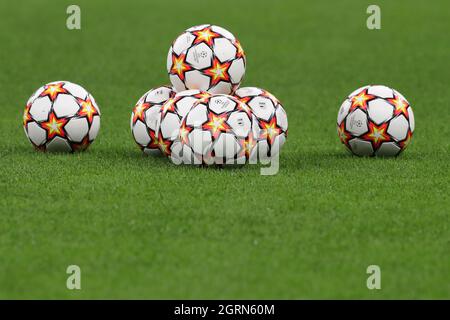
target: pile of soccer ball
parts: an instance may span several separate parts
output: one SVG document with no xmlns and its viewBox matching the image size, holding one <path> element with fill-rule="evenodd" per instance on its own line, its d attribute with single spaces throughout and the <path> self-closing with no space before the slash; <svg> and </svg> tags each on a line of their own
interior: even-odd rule
<svg viewBox="0 0 450 320">
<path fill-rule="evenodd" d="M 288 126 L 286 113 L 278 100 L 267 91 L 253 87 L 242 88 L 237 90 L 245 74 L 246 56 L 239 41 L 228 31 L 215 25 L 203 25 L 189 28 L 176 38 L 169 50 L 167 60 L 167 70 L 173 87 L 164 86 L 152 89 L 141 97 L 134 108 L 131 120 L 131 129 L 135 140 L 145 153 L 161 153 L 169 157 L 174 163 L 197 164 L 226 164 L 265 161 L 277 155 L 286 138 Z"/>
<path fill-rule="evenodd" d="M 167 70 L 173 87 L 163 86 L 149 90 L 139 99 L 132 112 L 131 129 L 134 140 L 146 154 L 165 154 L 175 163 L 198 164 L 222 164 L 266 162 L 277 156 L 287 137 L 288 124 L 286 112 L 277 98 L 265 90 L 254 87 L 238 88 L 245 74 L 246 62 L 245 54 L 239 42 L 229 31 L 215 25 L 202 25 L 188 29 L 176 38 L 169 50 L 167 60 Z M 414 115 L 408 102 L 399 92 L 384 86 L 366 86 L 351 93 L 341 106 L 337 122 L 339 138 L 346 147 L 356 155 L 379 156 L 397 156 L 410 142 L 414 128 Z M 79 85 L 66 81 L 57 81 L 42 86 L 28 100 L 23 117 L 24 130 L 31 143 L 40 151 L 72 151 L 85 150 L 97 136 L 100 126 L 100 110 L 92 95 Z"/>
</svg>

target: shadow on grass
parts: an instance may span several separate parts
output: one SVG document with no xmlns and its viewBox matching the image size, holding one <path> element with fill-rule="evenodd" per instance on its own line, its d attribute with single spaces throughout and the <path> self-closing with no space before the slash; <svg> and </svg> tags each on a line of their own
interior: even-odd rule
<svg viewBox="0 0 450 320">
<path fill-rule="evenodd" d="M 103 149 L 95 151 L 95 155 L 103 159 L 110 159 L 113 161 L 125 162 L 129 164 L 133 162 L 136 166 L 147 165 L 161 167 L 166 167 L 170 169 L 193 170 L 203 170 L 226 171 L 241 171 L 246 169 L 247 165 L 211 165 L 209 166 L 200 164 L 196 165 L 182 164 L 178 165 L 173 163 L 169 158 L 161 154 L 153 155 L 148 155 L 142 152 L 138 149 L 130 148 L 131 149 L 116 150 L 118 149 L 113 150 Z"/>
<path fill-rule="evenodd" d="M 352 154 L 344 150 L 340 151 L 334 150 L 313 150 L 303 151 L 291 152 L 282 157 L 281 166 L 280 170 L 284 168 L 290 170 L 306 170 L 327 169 L 339 171 L 345 168 L 349 168 L 360 165 L 374 166 L 385 165 L 395 163 L 407 163 L 428 160 L 430 155 L 417 152 L 410 152 L 402 153 L 395 157 L 360 157 Z"/>
<path fill-rule="evenodd" d="M 0 151 L 0 159 L 5 160 L 10 157 L 15 157 L 31 159 L 42 159 L 48 157 L 63 159 L 70 162 L 72 158 L 79 160 L 97 160 L 107 162 L 112 166 L 119 166 L 125 164 L 129 167 L 143 168 L 141 166 L 173 169 L 192 170 L 212 170 L 220 172 L 252 172 L 268 166 L 267 164 L 225 165 L 216 165 L 208 166 L 180 164 L 182 165 L 175 165 L 166 157 L 162 155 L 146 155 L 137 148 L 126 146 L 117 146 L 110 148 L 103 146 L 98 147 L 94 144 L 85 151 L 73 153 L 48 153 L 35 150 L 28 144 L 11 145 Z M 280 160 L 280 174 L 283 170 L 292 171 L 305 171 L 322 170 L 327 169 L 333 171 L 340 171 L 359 166 L 377 167 L 388 164 L 402 162 L 407 163 L 427 160 L 431 156 L 436 156 L 417 152 L 405 152 L 396 157 L 391 158 L 369 157 L 361 157 L 355 156 L 343 150 L 309 150 L 298 150 L 282 153 Z"/>
<path fill-rule="evenodd" d="M 82 160 L 89 160 L 98 159 L 98 161 L 109 162 L 112 166 L 125 164 L 138 167 L 147 166 L 190 169 L 196 170 L 200 169 L 233 171 L 234 170 L 241 170 L 245 168 L 245 165 L 224 166 L 214 165 L 210 166 L 196 165 L 188 165 L 184 164 L 178 165 L 173 164 L 170 159 L 161 154 L 152 155 L 148 155 L 139 150 L 139 148 L 128 147 L 118 148 L 96 148 L 95 144 L 84 151 L 71 153 L 59 152 L 45 152 L 37 150 L 27 144 L 12 145 L 0 151 L 0 159 L 6 159 L 10 157 L 18 158 L 35 159 L 43 160 L 47 158 L 64 160 L 70 162 L 72 158 L 77 161 Z"/>
</svg>

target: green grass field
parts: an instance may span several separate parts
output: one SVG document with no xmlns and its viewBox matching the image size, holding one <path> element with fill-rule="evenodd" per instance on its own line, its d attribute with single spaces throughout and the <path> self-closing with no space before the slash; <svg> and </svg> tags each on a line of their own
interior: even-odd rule
<svg viewBox="0 0 450 320">
<path fill-rule="evenodd" d="M 450 178 L 450 68 L 450 4 L 446 1 L 377 1 L 382 11 L 382 30 L 371 31 L 366 28 L 366 8 L 373 1 L 195 1 L 196 5 L 185 1 L 77 1 L 81 8 L 82 30 L 66 30 L 66 7 L 74 1 L 1 1 L 0 6 L 0 102 L 0 298 L 178 298 L 216 299 L 221 298 L 377 298 L 450 298 L 450 238 L 449 234 Z M 163 158 L 143 156 L 133 141 L 129 127 L 130 111 L 139 97 L 149 89 L 167 83 L 166 54 L 172 40 L 188 26 L 211 22 L 226 27 L 238 37 L 247 53 L 247 71 L 243 86 L 258 86 L 268 89 L 282 101 L 289 116 L 289 136 L 281 156 L 280 172 L 274 176 L 260 176 L 260 166 L 221 169 L 176 166 Z M 400 157 L 392 159 L 360 158 L 349 156 L 337 138 L 335 123 L 340 104 L 349 92 L 368 83 L 380 83 L 396 88 L 408 98 L 415 111 L 416 129 L 411 145 Z M 54 80 L 68 80 L 82 85 L 93 94 L 103 111 L 100 135 L 87 152 L 78 154 L 48 154 L 35 152 L 25 137 L 21 124 L 24 104 L 37 87 Z M 66 289 L 66 268 L 73 263 L 82 269 L 82 291 Z M 382 290 L 368 290 L 366 268 L 373 263 L 382 267 Z"/>
</svg>

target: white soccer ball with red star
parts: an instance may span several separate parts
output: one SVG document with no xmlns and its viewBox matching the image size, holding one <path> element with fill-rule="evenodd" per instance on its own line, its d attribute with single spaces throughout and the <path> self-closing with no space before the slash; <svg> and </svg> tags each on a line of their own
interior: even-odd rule
<svg viewBox="0 0 450 320">
<path fill-rule="evenodd" d="M 239 86 L 245 74 L 246 62 L 245 54 L 238 40 L 230 32 L 223 28 L 218 26 L 206 24 L 189 28 L 179 36 L 173 43 L 169 50 L 167 60 L 167 68 L 171 82 L 177 91 L 182 91 L 188 89 L 197 89 L 216 94 L 229 94 L 235 91 Z"/>
<path fill-rule="evenodd" d="M 131 122 L 130 124 L 133 137 L 135 141 L 144 153 L 149 154 L 160 154 L 160 145 L 162 144 L 162 140 L 158 139 L 157 133 L 159 128 L 159 124 L 162 105 L 168 100 L 176 94 L 172 87 L 166 86 L 162 86 L 160 87 L 151 89 L 140 98 L 133 109 L 131 116 Z"/>
<path fill-rule="evenodd" d="M 162 106 L 159 118 L 159 125 L 157 135 L 161 152 L 168 157 L 181 159 L 181 145 L 178 140 L 179 132 L 182 120 L 197 101 L 202 101 L 212 95 L 204 91 L 196 90 L 188 90 L 179 92 L 173 97 L 168 99 Z"/>
<path fill-rule="evenodd" d="M 183 162 L 187 164 L 204 164 L 208 165 L 215 164 L 244 164 L 252 155 L 256 142 L 253 134 L 252 125 L 252 119 L 253 115 L 250 109 L 247 105 L 236 98 L 228 95 L 218 94 L 220 95 L 213 95 L 197 102 L 191 109 L 183 120 L 179 132 L 179 140 L 181 144 L 182 152 Z"/>
<path fill-rule="evenodd" d="M 30 142 L 38 149 L 44 151 L 67 152 L 72 152 L 80 150 L 84 150 L 93 142 L 97 135 L 100 127 L 100 110 L 92 95 L 81 86 L 67 81 L 55 81 L 47 84 L 39 88 L 30 98 L 27 103 L 23 116 L 23 124 L 25 132 Z"/>
<path fill-rule="evenodd" d="M 235 96 L 242 102 L 248 105 L 254 114 L 256 121 L 253 127 L 257 141 L 257 153 L 259 160 L 267 161 L 278 155 L 280 150 L 286 141 L 288 129 L 288 121 L 286 112 L 278 99 L 266 90 L 255 87 L 244 87 L 239 89 L 235 92 Z"/>
<path fill-rule="evenodd" d="M 411 140 L 415 128 L 415 124 L 413 111 L 409 103 L 404 96 L 394 89 L 381 85 L 369 85 L 358 89 L 351 93 L 343 103 L 339 111 L 337 121 L 337 128 L 339 137 L 342 143 L 354 154 L 360 156 L 395 156 L 399 154 L 407 147 Z"/>
</svg>

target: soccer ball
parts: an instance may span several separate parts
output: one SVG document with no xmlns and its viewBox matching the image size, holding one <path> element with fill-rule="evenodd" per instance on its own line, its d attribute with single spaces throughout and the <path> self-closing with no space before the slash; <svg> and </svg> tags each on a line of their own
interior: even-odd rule
<svg viewBox="0 0 450 320">
<path fill-rule="evenodd" d="M 181 150 L 179 141 L 176 141 L 178 137 L 181 123 L 182 120 L 197 101 L 203 101 L 212 94 L 198 90 L 187 90 L 177 93 L 173 98 L 169 98 L 163 105 L 159 117 L 159 126 L 157 134 L 160 149 L 163 154 L 169 157 L 174 157 L 181 159 Z"/>
<path fill-rule="evenodd" d="M 181 144 L 183 162 L 189 164 L 204 164 L 209 165 L 214 164 L 244 164 L 252 155 L 256 142 L 253 135 L 252 124 L 252 119 L 253 115 L 249 107 L 234 97 L 228 95 L 220 94 L 218 95 L 213 95 L 197 102 L 191 109 L 183 120 L 179 132 L 179 140 Z"/>
<path fill-rule="evenodd" d="M 415 126 L 414 115 L 411 106 L 404 96 L 395 90 L 382 85 L 369 85 L 358 89 L 351 93 L 343 103 L 339 111 L 337 121 L 337 129 L 340 140 L 353 154 L 360 156 L 395 156 L 401 153 L 411 141 Z"/>
<path fill-rule="evenodd" d="M 238 40 L 228 31 L 218 26 L 206 24 L 189 28 L 175 40 L 169 50 L 167 60 L 167 68 L 171 82 L 178 92 L 188 89 L 197 89 L 216 94 L 229 94 L 233 92 L 237 89 L 245 74 L 246 62 L 245 54 Z"/>
<path fill-rule="evenodd" d="M 92 95 L 82 87 L 68 81 L 55 81 L 47 84 L 39 88 L 28 100 L 23 116 L 23 124 L 26 135 L 35 148 L 42 151 L 71 152 L 84 150 L 93 142 L 97 135 L 100 127 L 100 110 Z"/>
<path fill-rule="evenodd" d="M 145 154 L 160 154 L 160 145 L 161 141 L 158 138 L 157 134 L 159 126 L 160 115 L 162 106 L 167 100 L 175 95 L 175 91 L 170 86 L 163 86 L 149 90 L 143 95 L 136 104 L 132 111 L 130 124 L 133 137 L 137 144 Z"/>
<path fill-rule="evenodd" d="M 258 152 L 254 154 L 259 157 L 260 161 L 264 162 L 268 161 L 278 154 L 281 148 L 284 144 L 287 138 L 288 126 L 287 114 L 278 99 L 266 90 L 255 87 L 246 87 L 238 89 L 234 95 L 242 102 L 248 105 L 254 114 L 256 123 L 253 126 L 254 134 L 257 139 L 257 146 Z"/>
</svg>

